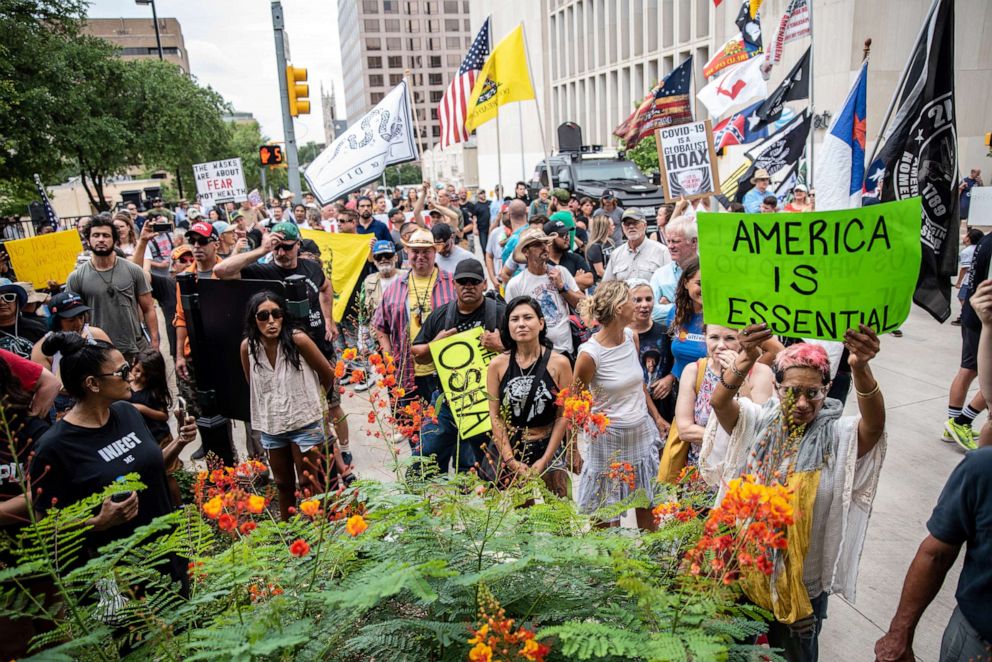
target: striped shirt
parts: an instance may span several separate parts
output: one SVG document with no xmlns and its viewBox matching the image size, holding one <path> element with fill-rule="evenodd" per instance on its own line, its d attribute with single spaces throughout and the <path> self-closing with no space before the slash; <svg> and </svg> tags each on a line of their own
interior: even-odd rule
<svg viewBox="0 0 992 662">
<path fill-rule="evenodd" d="M 414 383 L 413 357 L 411 351 L 411 341 L 409 331 L 409 271 L 398 277 L 383 293 L 381 303 L 376 311 L 373 323 L 376 329 L 388 335 L 393 349 L 393 355 L 398 371 L 397 382 L 408 391 L 412 390 Z M 431 298 L 431 311 L 456 298 L 453 278 L 450 273 L 439 269 L 437 279 L 432 287 Z"/>
</svg>

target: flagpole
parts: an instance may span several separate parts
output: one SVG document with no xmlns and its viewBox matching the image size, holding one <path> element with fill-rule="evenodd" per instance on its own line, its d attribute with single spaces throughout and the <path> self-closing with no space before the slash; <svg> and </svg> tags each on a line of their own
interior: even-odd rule
<svg viewBox="0 0 992 662">
<path fill-rule="evenodd" d="M 810 0 L 809 7 L 810 37 L 809 76 L 809 99 L 811 115 L 815 118 L 816 114 L 815 108 L 815 77 L 814 73 L 815 55 L 814 20 L 814 1 Z M 815 142 L 815 122 L 811 120 L 809 139 L 808 181 L 806 183 L 807 188 L 813 189 L 814 180 L 815 160 L 814 156 Z"/>
<path fill-rule="evenodd" d="M 417 111 L 415 104 L 415 91 L 408 95 L 408 100 L 413 118 L 414 126 L 417 138 L 417 147 L 420 152 L 420 161 L 422 165 L 422 170 L 426 164 L 421 151 L 427 147 L 426 134 L 421 133 L 421 128 Z M 413 91 L 413 87 L 410 69 L 405 69 L 404 74 L 404 80 Z M 437 179 L 437 172 L 436 163 L 433 150 L 431 150 L 432 167 L 433 171 L 431 180 Z"/>
<path fill-rule="evenodd" d="M 553 182 L 552 173 L 550 165 L 550 155 L 548 151 L 540 105 L 537 99 L 537 95 L 535 90 L 534 100 L 539 122 L 539 127 L 545 159 L 544 158 L 545 168 L 547 173 L 548 185 L 549 191 L 553 186 Z M 528 69 L 531 85 L 533 87 L 534 81 L 529 54 L 529 48 L 527 44 L 526 32 L 522 21 L 520 25 L 523 37 Z M 523 148 L 522 133 L 522 125 L 521 128 L 521 149 Z"/>
<path fill-rule="evenodd" d="M 497 158 L 498 184 L 503 189 L 501 152 L 501 144 L 499 112 L 499 106 L 497 103 L 496 112 L 496 126 L 497 148 Z M 493 50 L 493 33 L 490 14 L 490 25 L 488 33 L 489 49 L 489 53 L 492 54 Z M 496 196 L 496 192 L 494 189 L 494 197 Z"/>
<path fill-rule="evenodd" d="M 526 181 L 526 167 L 524 151 L 524 137 L 522 125 L 522 108 L 520 104 L 517 104 L 518 114 L 518 128 L 520 147 L 521 173 L 520 178 L 521 181 Z"/>
<path fill-rule="evenodd" d="M 910 52 L 909 58 L 904 68 L 899 82 L 894 93 L 876 140 L 874 144 L 871 156 L 866 162 L 866 171 L 874 161 L 891 117 L 893 111 L 903 90 L 909 73 L 909 66 L 915 53 L 916 46 L 928 28 L 940 0 L 933 0 L 930 10 L 924 20 L 917 38 L 913 42 L 913 47 Z"/>
</svg>

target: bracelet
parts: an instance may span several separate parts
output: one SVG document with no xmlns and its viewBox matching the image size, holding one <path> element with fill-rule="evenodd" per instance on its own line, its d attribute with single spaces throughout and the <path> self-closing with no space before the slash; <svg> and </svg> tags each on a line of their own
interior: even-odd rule
<svg viewBox="0 0 992 662">
<path fill-rule="evenodd" d="M 722 370 L 719 374 L 719 383 L 725 388 L 731 391 L 737 391 L 741 386 L 741 384 L 733 385 L 730 384 L 725 381 Z"/>
<path fill-rule="evenodd" d="M 737 376 L 743 380 L 746 379 L 746 374 L 740 371 L 737 367 L 735 363 L 732 363 L 730 368 L 733 374 Z"/>
<path fill-rule="evenodd" d="M 869 398 L 879 393 L 880 391 L 880 387 L 876 379 L 876 382 L 874 388 L 867 392 L 862 392 L 855 389 L 857 397 L 862 398 Z"/>
</svg>

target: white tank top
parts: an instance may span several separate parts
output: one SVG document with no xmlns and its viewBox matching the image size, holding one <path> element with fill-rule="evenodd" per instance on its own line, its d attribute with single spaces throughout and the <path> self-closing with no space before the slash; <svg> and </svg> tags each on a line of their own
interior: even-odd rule
<svg viewBox="0 0 992 662">
<path fill-rule="evenodd" d="M 641 424 L 648 413 L 643 388 L 643 375 L 633 340 L 633 331 L 627 327 L 624 331 L 624 342 L 615 347 L 607 348 L 600 344 L 594 336 L 588 341 L 580 346 L 578 351 L 580 355 L 584 353 L 590 356 L 596 364 L 596 370 L 589 387 L 593 397 L 592 412 L 605 414 L 611 420 L 611 426 L 625 428 L 634 427 Z"/>
<path fill-rule="evenodd" d="M 249 361 L 251 416 L 252 428 L 269 434 L 278 434 L 299 429 L 322 418 L 324 401 L 318 376 L 301 355 L 299 370 L 284 356 L 281 346 L 277 350 L 275 366 L 271 365 L 262 347 L 258 348 L 261 354 L 258 361 L 249 349 Z"/>
</svg>

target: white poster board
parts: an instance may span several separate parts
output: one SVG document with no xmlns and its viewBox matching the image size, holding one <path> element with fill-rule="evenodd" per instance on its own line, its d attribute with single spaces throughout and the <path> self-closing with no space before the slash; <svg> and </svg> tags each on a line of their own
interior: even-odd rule
<svg viewBox="0 0 992 662">
<path fill-rule="evenodd" d="M 232 158 L 219 161 L 196 164 L 193 167 L 196 186 L 200 201 L 206 208 L 230 201 L 239 202 L 248 198 L 241 158 Z"/>
<path fill-rule="evenodd" d="M 968 218 L 968 224 L 972 226 L 992 226 L 992 186 L 976 187 L 971 188 L 971 197 Z"/>
<path fill-rule="evenodd" d="M 708 121 L 690 123 L 659 129 L 655 132 L 659 162 L 666 201 L 675 203 L 682 197 L 691 200 L 721 193 L 717 176 L 715 152 L 711 125 Z"/>
</svg>

